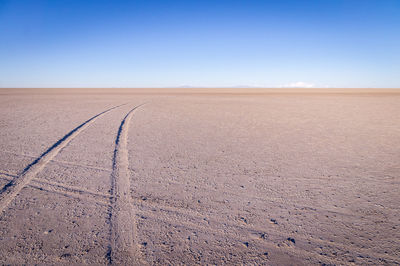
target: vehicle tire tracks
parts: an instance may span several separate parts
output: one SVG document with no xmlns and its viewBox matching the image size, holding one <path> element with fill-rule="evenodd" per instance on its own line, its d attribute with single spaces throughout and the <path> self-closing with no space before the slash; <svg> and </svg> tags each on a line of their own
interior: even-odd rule
<svg viewBox="0 0 400 266">
<path fill-rule="evenodd" d="M 56 194 L 62 195 L 68 197 L 86 201 L 90 201 L 103 206 L 110 207 L 110 202 L 111 194 L 106 194 L 81 188 L 60 183 L 46 180 L 34 177 L 27 186 L 43 191 Z M 13 179 L 19 177 L 16 175 L 6 174 L 0 171 L 0 180 L 2 179 L 11 182 Z"/>
<path fill-rule="evenodd" d="M 142 258 L 139 246 L 136 240 L 136 229 L 135 214 L 130 191 L 130 176 L 128 167 L 129 165 L 127 144 L 128 140 L 128 136 L 129 124 L 135 110 L 144 105 L 145 103 L 135 107 L 128 112 L 121 122 L 116 138 L 111 177 L 112 187 L 111 189 L 112 193 L 110 213 L 111 237 L 111 243 L 107 258 L 110 264 L 132 265 L 145 264 Z"/>
<path fill-rule="evenodd" d="M 24 169 L 20 175 L 5 186 L 0 192 L 0 214 L 4 211 L 8 205 L 19 193 L 46 165 L 48 163 L 67 145 L 77 136 L 88 127 L 93 123 L 100 117 L 112 110 L 126 104 L 115 106 L 95 115 L 84 122 L 72 130 L 60 139 L 49 148 Z"/>
</svg>

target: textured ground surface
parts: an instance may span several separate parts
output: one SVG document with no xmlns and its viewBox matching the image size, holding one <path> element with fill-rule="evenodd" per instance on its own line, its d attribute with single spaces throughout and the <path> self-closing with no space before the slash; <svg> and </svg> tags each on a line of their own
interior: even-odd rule
<svg viewBox="0 0 400 266">
<path fill-rule="evenodd" d="M 309 264 L 400 264 L 400 94 L 335 94 L 295 93 L 255 95 L 212 94 L 186 95 L 107 93 L 50 93 L 39 91 L 14 93 L 4 89 L 0 95 L 0 205 L 4 209 L 0 214 L 0 264 L 105 264 L 109 263 L 154 264 Z M 128 116 L 129 110 L 144 103 L 135 110 Z"/>
</svg>

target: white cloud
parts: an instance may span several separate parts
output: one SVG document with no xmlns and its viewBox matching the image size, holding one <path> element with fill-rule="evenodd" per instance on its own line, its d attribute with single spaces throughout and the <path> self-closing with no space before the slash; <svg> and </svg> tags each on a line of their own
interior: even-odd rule
<svg viewBox="0 0 400 266">
<path fill-rule="evenodd" d="M 288 84 L 282 85 L 279 87 L 286 88 L 310 88 L 314 87 L 314 84 L 300 81 L 296 82 L 293 82 Z"/>
</svg>

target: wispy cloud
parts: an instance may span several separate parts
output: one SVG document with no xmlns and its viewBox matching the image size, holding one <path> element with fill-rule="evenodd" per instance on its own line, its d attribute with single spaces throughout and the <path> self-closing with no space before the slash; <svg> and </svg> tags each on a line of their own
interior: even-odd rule
<svg viewBox="0 0 400 266">
<path fill-rule="evenodd" d="M 279 87 L 286 88 L 310 88 L 314 87 L 314 84 L 301 81 L 297 81 L 299 82 L 294 82 L 287 84 L 282 85 Z"/>
</svg>

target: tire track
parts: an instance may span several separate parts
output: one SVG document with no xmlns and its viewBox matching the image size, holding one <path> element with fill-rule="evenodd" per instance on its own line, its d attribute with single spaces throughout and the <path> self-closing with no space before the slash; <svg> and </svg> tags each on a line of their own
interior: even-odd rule
<svg viewBox="0 0 400 266">
<path fill-rule="evenodd" d="M 8 205 L 18 194 L 46 165 L 49 162 L 71 141 L 94 122 L 98 118 L 102 116 L 106 113 L 125 104 L 123 104 L 108 109 L 90 118 L 72 130 L 54 144 L 41 155 L 35 159 L 32 163 L 27 166 L 19 176 L 19 177 L 14 179 L 3 188 L 0 192 L 0 212 L 3 212 Z"/>
<path fill-rule="evenodd" d="M 61 195 L 68 198 L 72 198 L 80 200 L 80 201 L 91 202 L 98 205 L 105 207 L 109 207 L 110 206 L 109 201 L 92 197 L 91 198 L 91 194 L 85 195 L 78 193 L 71 192 L 67 190 L 59 189 L 57 187 L 47 186 L 44 184 L 39 183 L 35 180 L 32 181 L 35 181 L 29 184 L 28 185 L 33 188 L 50 193 Z"/>
<path fill-rule="evenodd" d="M 111 194 L 107 194 L 99 192 L 93 191 L 87 189 L 74 186 L 68 185 L 62 183 L 50 181 L 42 179 L 34 178 L 33 180 L 38 184 L 52 187 L 70 192 L 76 194 L 85 194 L 89 196 L 91 196 L 95 198 L 101 198 L 105 200 L 109 200 L 111 198 Z"/>
<path fill-rule="evenodd" d="M 53 159 L 52 162 L 61 165 L 68 165 L 90 169 L 94 169 L 98 170 L 111 172 L 111 169 L 107 168 L 100 167 L 96 166 L 82 164 L 66 161 Z M 12 154 L 13 155 L 23 157 L 31 158 L 36 159 L 37 157 L 30 155 L 26 154 L 22 154 L 8 151 L 0 151 L 0 153 Z"/>
<path fill-rule="evenodd" d="M 116 137 L 113 161 L 113 169 L 111 174 L 112 190 L 112 194 L 110 214 L 111 236 L 111 243 L 107 258 L 110 264 L 134 265 L 145 264 L 141 259 L 140 250 L 137 241 L 135 240 L 136 234 L 136 225 L 134 217 L 135 216 L 130 191 L 130 182 L 128 154 L 128 148 L 127 148 L 129 124 L 135 110 L 145 104 L 141 104 L 130 110 L 123 119 L 121 123 Z"/>
<path fill-rule="evenodd" d="M 51 193 L 54 193 L 70 197 L 75 198 L 82 200 L 92 201 L 101 205 L 105 206 L 110 207 L 110 202 L 111 194 L 106 194 L 93 191 L 63 184 L 62 183 L 54 182 L 36 178 L 33 178 L 31 182 L 27 186 L 44 191 Z M 9 182 L 13 180 L 13 178 L 18 177 L 15 175 L 5 174 L 0 171 L 0 178 Z"/>
</svg>

